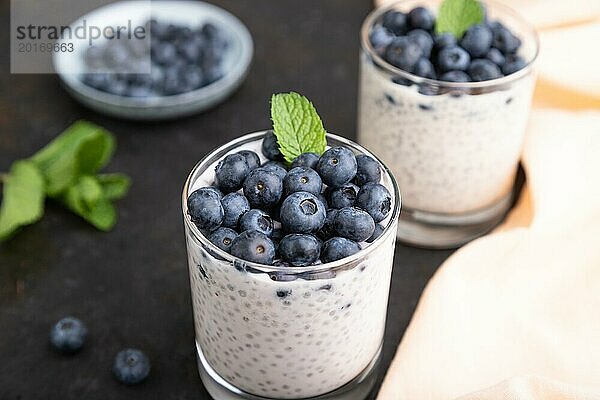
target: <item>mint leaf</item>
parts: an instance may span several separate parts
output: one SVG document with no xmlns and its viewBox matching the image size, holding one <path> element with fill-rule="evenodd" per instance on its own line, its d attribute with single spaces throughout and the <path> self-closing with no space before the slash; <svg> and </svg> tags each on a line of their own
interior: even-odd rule
<svg viewBox="0 0 600 400">
<path fill-rule="evenodd" d="M 0 209 L 0 241 L 9 237 L 21 226 L 33 223 L 42 217 L 44 208 L 45 188 L 44 178 L 36 166 L 32 162 L 24 160 L 13 162 L 9 173 L 6 177 L 4 182 L 2 203 Z"/>
<path fill-rule="evenodd" d="M 466 30 L 473 25 L 479 24 L 484 21 L 484 10 L 481 4 L 476 0 L 444 0 L 440 6 L 438 11 L 435 29 L 438 34 L 447 32 L 451 33 L 456 37 L 460 39 Z"/>
<path fill-rule="evenodd" d="M 47 194 L 51 197 L 55 197 L 68 188 L 81 175 L 90 175 L 95 173 L 107 163 L 115 149 L 114 139 L 105 129 L 86 121 L 78 121 L 33 156 L 31 160 L 37 164 L 47 181 Z"/>
<path fill-rule="evenodd" d="M 291 92 L 273 95 L 271 101 L 271 118 L 273 122 L 274 131 L 281 152 L 288 163 L 291 163 L 296 157 L 305 152 L 313 152 L 321 155 L 325 150 L 326 146 L 326 133 L 320 118 L 311 102 L 305 97 L 297 93 Z"/>
<path fill-rule="evenodd" d="M 112 174 L 101 174 L 97 175 L 98 182 L 99 182 L 102 188 L 103 194 L 105 198 L 113 200 L 119 199 L 123 197 L 127 194 L 130 185 L 130 181 L 129 177 L 123 174 L 114 173 Z"/>
<path fill-rule="evenodd" d="M 92 176 L 81 176 L 77 184 L 78 189 L 81 194 L 81 198 L 87 207 L 92 208 L 102 199 L 104 198 L 103 193 L 102 187 L 96 178 Z"/>
<path fill-rule="evenodd" d="M 61 196 L 59 200 L 72 211 L 86 220 L 97 228 L 104 231 L 108 231 L 115 225 L 117 218 L 116 211 L 110 200 L 103 196 L 101 186 L 98 182 L 95 177 L 88 176 L 84 176 L 79 178 L 76 184 L 72 185 Z"/>
</svg>

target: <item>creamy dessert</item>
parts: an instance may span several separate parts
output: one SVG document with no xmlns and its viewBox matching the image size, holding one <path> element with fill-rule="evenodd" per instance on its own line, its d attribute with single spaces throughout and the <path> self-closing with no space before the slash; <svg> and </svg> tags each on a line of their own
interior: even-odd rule
<svg viewBox="0 0 600 400">
<path fill-rule="evenodd" d="M 367 146 L 390 167 L 402 189 L 403 206 L 413 209 L 438 213 L 465 213 L 490 206 L 509 195 L 513 184 L 522 146 L 535 81 L 534 76 L 530 74 L 508 85 L 504 89 L 476 95 L 456 95 L 451 92 L 434 96 L 420 94 L 418 85 L 406 86 L 392 82 L 393 78 L 379 70 L 367 56 L 363 55 L 361 59 L 359 130 L 359 142 Z"/>
<path fill-rule="evenodd" d="M 360 392 L 350 390 L 373 375 L 382 344 L 400 203 L 397 187 L 387 168 L 360 146 L 319 129 L 316 118 L 307 133 L 313 147 L 287 146 L 297 136 L 267 131 L 244 136 L 210 154 L 194 168 L 184 189 L 183 206 L 198 355 L 201 373 L 210 393 L 218 398 L 236 393 L 232 398 L 262 397 L 284 399 L 314 398 L 333 392 L 338 393 L 336 399 L 354 399 L 367 393 L 363 384 Z M 290 102 L 300 101 L 304 110 L 313 107 L 307 100 L 289 95 L 285 109 L 293 108 Z M 204 378 L 209 375 L 220 387 L 218 393 Z M 279 118 L 273 117 L 276 130 Z"/>
<path fill-rule="evenodd" d="M 413 244 L 437 247 L 454 247 L 487 232 L 500 220 L 510 204 L 535 82 L 532 66 L 538 50 L 536 33 L 508 9 L 500 5 L 458 0 L 403 0 L 374 11 L 365 21 L 362 30 L 358 119 L 358 140 L 377 154 L 389 166 L 402 188 L 403 208 L 398 237 Z M 465 8 L 459 13 L 451 11 L 460 6 Z"/>
</svg>

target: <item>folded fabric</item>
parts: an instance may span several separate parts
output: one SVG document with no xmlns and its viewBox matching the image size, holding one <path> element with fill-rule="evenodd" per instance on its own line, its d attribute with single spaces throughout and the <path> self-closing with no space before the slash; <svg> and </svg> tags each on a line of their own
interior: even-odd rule
<svg viewBox="0 0 600 400">
<path fill-rule="evenodd" d="M 597 398 L 589 397 L 589 392 L 584 389 L 575 386 L 562 383 L 563 382 L 554 381 L 539 377 L 516 377 L 503 382 L 491 388 L 462 397 L 457 400 L 562 400 L 566 399 L 597 400 Z"/>
<path fill-rule="evenodd" d="M 569 113 L 556 110 L 543 110 L 532 113 L 523 159 L 529 190 L 500 230 L 477 240 L 459 250 L 445 262 L 426 288 L 380 391 L 378 400 L 437 400 L 457 398 L 497 384 L 514 376 L 543 376 L 542 381 L 522 378 L 466 398 L 467 399 L 600 399 L 600 260 L 600 112 Z M 552 386 L 547 382 L 567 382 Z"/>
</svg>

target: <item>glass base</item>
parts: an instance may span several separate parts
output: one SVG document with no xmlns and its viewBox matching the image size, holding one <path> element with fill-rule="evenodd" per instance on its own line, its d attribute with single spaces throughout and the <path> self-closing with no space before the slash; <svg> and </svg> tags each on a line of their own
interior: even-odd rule
<svg viewBox="0 0 600 400">
<path fill-rule="evenodd" d="M 206 389 L 215 400 L 273 400 L 272 398 L 268 398 L 247 393 L 231 384 L 219 375 L 209 364 L 204 356 L 198 343 L 196 343 L 198 366 L 200 377 Z M 307 398 L 300 398 L 303 400 L 363 400 L 369 395 L 375 384 L 377 379 L 377 371 L 380 363 L 382 346 L 380 347 L 370 364 L 355 378 L 343 386 L 331 392 L 319 396 Z"/>
<path fill-rule="evenodd" d="M 419 247 L 442 249 L 449 249 L 458 247 L 487 233 L 501 222 L 512 203 L 512 192 L 499 201 L 486 208 L 463 214 L 440 214 L 411 209 L 403 205 L 399 221 L 397 239 L 402 242 Z"/>
</svg>

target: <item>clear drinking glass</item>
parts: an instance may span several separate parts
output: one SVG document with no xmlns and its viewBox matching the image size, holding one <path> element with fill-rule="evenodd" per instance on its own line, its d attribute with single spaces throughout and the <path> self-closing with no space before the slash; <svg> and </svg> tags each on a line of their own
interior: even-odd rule
<svg viewBox="0 0 600 400">
<path fill-rule="evenodd" d="M 528 64 L 524 69 L 502 78 L 482 82 L 454 83 L 422 78 L 394 67 L 377 54 L 369 42 L 369 32 L 387 10 L 395 9 L 406 12 L 420 5 L 436 11 L 441 0 L 403 0 L 376 10 L 366 18 L 361 33 L 359 116 L 358 141 L 378 155 L 393 173 L 402 189 L 403 205 L 399 223 L 398 238 L 409 243 L 429 247 L 454 247 L 480 236 L 495 226 L 504 216 L 512 201 L 512 191 L 519 160 L 535 82 L 533 65 L 538 53 L 538 38 L 534 29 L 508 8 L 493 2 L 485 2 L 487 13 L 491 20 L 498 20 L 521 38 L 522 44 L 519 53 Z"/>
<path fill-rule="evenodd" d="M 212 152 L 196 165 L 184 186 L 182 202 L 194 314 L 199 371 L 203 382 L 211 395 L 218 400 L 240 399 L 360 399 L 365 397 L 373 386 L 383 338 L 398 219 L 400 211 L 400 196 L 394 178 L 382 163 L 382 182 L 392 194 L 393 200 L 390 216 L 381 223 L 386 227 L 381 236 L 355 255 L 335 262 L 307 267 L 266 266 L 244 261 L 224 252 L 207 240 L 191 221 L 187 213 L 187 197 L 193 190 L 213 183 L 215 164 L 227 154 L 247 149 L 259 152 L 264 132 L 257 132 L 237 139 Z M 358 145 L 341 137 L 327 134 L 329 146 L 343 145 L 356 152 L 374 156 Z"/>
</svg>

